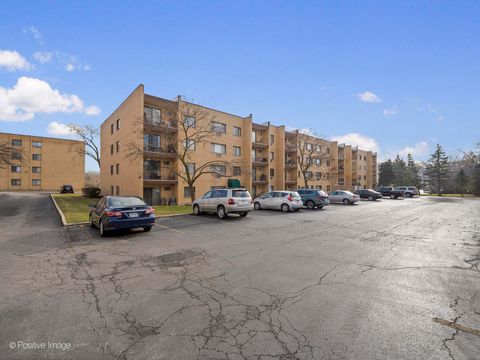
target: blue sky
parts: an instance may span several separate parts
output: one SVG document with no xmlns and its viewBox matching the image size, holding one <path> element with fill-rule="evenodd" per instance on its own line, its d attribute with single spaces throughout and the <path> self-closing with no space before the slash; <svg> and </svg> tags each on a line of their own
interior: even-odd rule
<svg viewBox="0 0 480 360">
<path fill-rule="evenodd" d="M 412 151 L 418 160 L 425 159 L 438 141 L 451 155 L 480 141 L 480 7 L 478 1 L 361 1 L 310 2 L 306 1 L 164 1 L 96 2 L 48 1 L 3 1 L 0 28 L 0 131 L 50 136 L 66 136 L 62 124 L 73 123 L 99 125 L 140 82 L 148 93 L 168 98 L 181 94 L 201 104 L 241 115 L 252 113 L 256 122 L 268 121 L 298 128 L 310 128 L 323 137 L 343 140 L 380 151 L 380 159 Z M 95 169 L 94 163 L 88 160 L 86 169 Z"/>
</svg>

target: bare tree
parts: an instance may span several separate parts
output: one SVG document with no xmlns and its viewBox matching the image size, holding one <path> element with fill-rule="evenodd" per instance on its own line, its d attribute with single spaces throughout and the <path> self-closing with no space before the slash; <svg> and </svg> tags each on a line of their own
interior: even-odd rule
<svg viewBox="0 0 480 360">
<path fill-rule="evenodd" d="M 98 139 L 100 135 L 100 131 L 95 127 L 87 125 L 82 127 L 74 124 L 71 124 L 67 126 L 71 133 L 80 138 L 84 143 L 84 145 L 76 144 L 71 144 L 71 150 L 85 156 L 89 156 L 91 158 L 96 161 L 100 169 L 100 150 L 97 144 Z"/>
<path fill-rule="evenodd" d="M 4 168 L 12 164 L 12 155 L 14 148 L 8 143 L 0 143 L 0 168 Z"/>
<path fill-rule="evenodd" d="M 234 171 L 244 172 L 248 167 L 241 161 L 228 161 L 219 159 L 198 161 L 198 156 L 194 157 L 194 151 L 199 147 L 210 146 L 211 142 L 218 138 L 223 131 L 215 122 L 215 117 L 204 108 L 189 102 L 181 101 L 176 112 L 176 120 L 170 123 L 162 124 L 157 123 L 158 126 L 164 126 L 166 130 L 161 133 L 161 141 L 163 145 L 159 148 L 152 147 L 148 144 L 131 142 L 126 145 L 127 157 L 137 160 L 142 159 L 147 159 L 156 152 L 166 153 L 180 163 L 169 169 L 170 173 L 162 175 L 168 177 L 173 175 L 183 180 L 187 185 L 190 191 L 191 202 L 195 201 L 195 184 L 200 177 L 209 174 L 217 178 L 238 175 Z M 149 119 L 141 119 L 142 122 L 148 123 Z M 145 128 L 145 133 L 149 132 Z"/>
<path fill-rule="evenodd" d="M 332 156 L 327 149 L 326 142 L 318 136 L 299 131 L 297 131 L 298 141 L 298 166 L 304 180 L 305 187 L 308 187 L 308 182 L 313 179 L 313 174 L 312 170 L 315 166 L 319 166 L 323 161 L 327 160 L 328 170 L 321 175 L 323 179 L 327 178 L 329 179 L 335 173 L 335 169 L 332 165 Z"/>
</svg>

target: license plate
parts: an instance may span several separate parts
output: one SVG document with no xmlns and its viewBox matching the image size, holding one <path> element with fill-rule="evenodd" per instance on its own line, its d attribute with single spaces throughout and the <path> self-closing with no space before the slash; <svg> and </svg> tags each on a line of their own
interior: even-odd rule
<svg viewBox="0 0 480 360">
<path fill-rule="evenodd" d="M 129 216 L 130 218 L 134 218 L 139 217 L 139 214 L 137 213 L 130 213 Z"/>
<path fill-rule="evenodd" d="M 238 203 L 242 205 L 244 205 L 248 204 L 248 201 L 246 200 L 240 200 Z"/>
</svg>

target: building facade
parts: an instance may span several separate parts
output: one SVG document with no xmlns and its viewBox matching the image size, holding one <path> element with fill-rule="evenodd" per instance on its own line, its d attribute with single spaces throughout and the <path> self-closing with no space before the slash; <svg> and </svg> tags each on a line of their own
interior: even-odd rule
<svg viewBox="0 0 480 360">
<path fill-rule="evenodd" d="M 0 144 L 8 144 L 12 147 L 10 164 L 0 166 L 0 191 L 59 191 L 62 185 L 72 185 L 75 191 L 80 191 L 84 185 L 85 167 L 85 156 L 74 149 L 80 149 L 85 146 L 83 142 L 71 140 L 5 133 L 0 133 Z"/>
<path fill-rule="evenodd" d="M 191 174 L 208 164 L 210 170 L 195 181 L 195 197 L 200 196 L 214 186 L 228 186 L 228 179 L 235 179 L 255 196 L 276 189 L 296 189 L 305 187 L 324 190 L 370 188 L 376 185 L 376 154 L 295 131 L 286 131 L 284 126 L 277 126 L 270 123 L 254 123 L 251 115 L 242 117 L 188 102 L 179 97 L 173 101 L 145 94 L 143 85 L 139 85 L 101 125 L 101 183 L 103 194 L 142 196 L 150 204 L 183 204 L 191 202 L 191 190 L 185 179 L 187 172 Z M 190 135 L 206 131 L 207 127 L 214 129 L 214 133 L 203 138 Z M 188 150 L 184 161 L 178 160 L 183 148 Z"/>
</svg>

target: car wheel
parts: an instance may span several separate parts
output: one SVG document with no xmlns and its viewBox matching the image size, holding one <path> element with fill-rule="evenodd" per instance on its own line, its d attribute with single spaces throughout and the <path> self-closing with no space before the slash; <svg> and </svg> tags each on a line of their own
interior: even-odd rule
<svg viewBox="0 0 480 360">
<path fill-rule="evenodd" d="M 411 193 L 407 193 L 406 192 L 405 197 L 408 198 L 412 197 L 412 194 Z"/>
<path fill-rule="evenodd" d="M 146 233 L 147 232 L 151 231 L 152 227 L 153 226 L 147 226 L 143 227 L 143 229 Z"/>
<path fill-rule="evenodd" d="M 217 210 L 217 214 L 220 219 L 223 219 L 227 217 L 227 214 L 225 210 L 224 206 L 219 206 Z"/>
<path fill-rule="evenodd" d="M 343 199 L 343 204 L 345 205 L 349 205 L 350 203 L 351 202 L 347 199 Z"/>
<path fill-rule="evenodd" d="M 287 204 L 282 204 L 281 207 L 281 211 L 284 212 L 288 212 L 289 210 L 289 205 Z"/>
<path fill-rule="evenodd" d="M 248 214 L 248 212 L 242 212 L 238 214 L 242 217 L 246 217 Z"/>
<path fill-rule="evenodd" d="M 315 206 L 314 202 L 309 200 L 310 201 L 307 201 L 305 205 L 306 205 L 307 209 L 312 210 L 316 207 Z"/>
<path fill-rule="evenodd" d="M 193 213 L 194 215 L 198 215 L 200 214 L 200 210 L 198 205 L 194 205 L 193 208 Z"/>
<path fill-rule="evenodd" d="M 319 210 L 323 208 L 323 205 L 321 205 L 317 207 Z"/>
<path fill-rule="evenodd" d="M 372 196 L 369 196 L 368 199 L 370 201 L 374 200 Z"/>
<path fill-rule="evenodd" d="M 395 199 L 395 195 L 394 194 L 390 194 L 390 199 Z"/>
<path fill-rule="evenodd" d="M 261 204 L 259 202 L 255 202 L 254 205 L 254 209 L 256 210 L 260 210 L 261 208 Z"/>
<path fill-rule="evenodd" d="M 95 228 L 95 225 L 92 218 L 92 215 L 90 215 L 89 218 L 90 226 L 91 228 Z"/>
<path fill-rule="evenodd" d="M 100 220 L 99 225 L 100 236 L 103 237 L 105 237 L 107 233 L 108 232 L 104 229 L 104 225 L 102 220 Z"/>
</svg>

